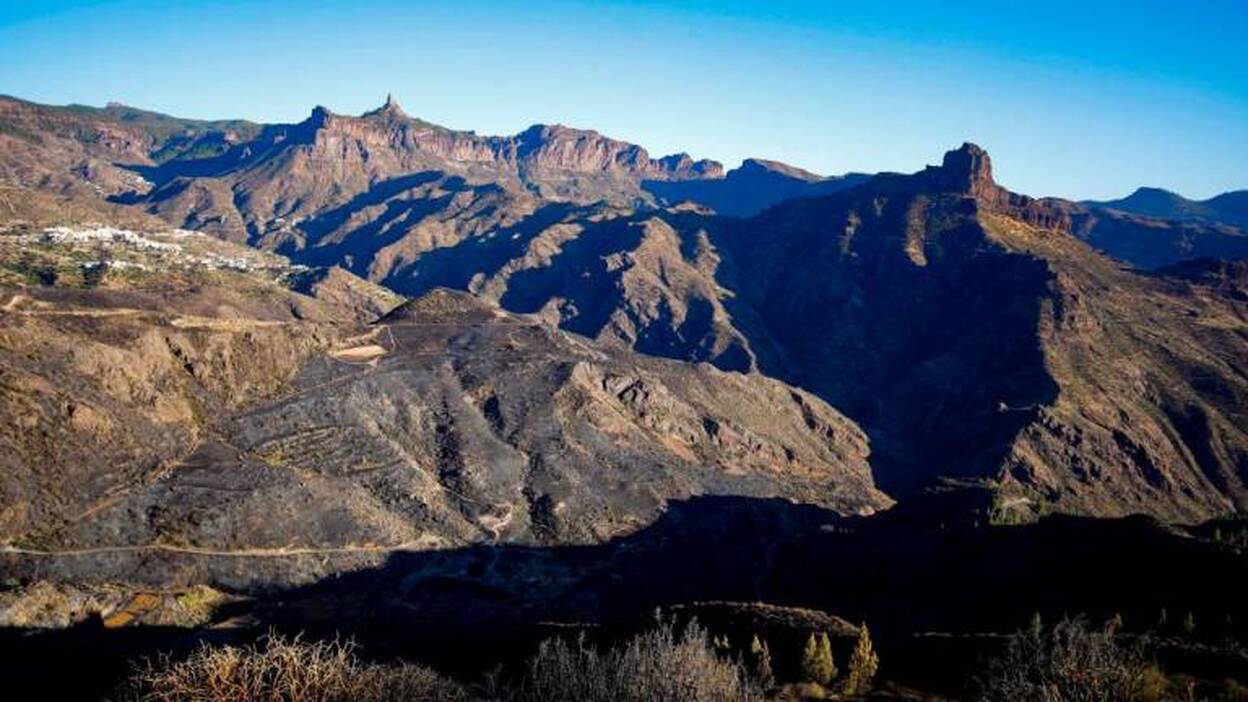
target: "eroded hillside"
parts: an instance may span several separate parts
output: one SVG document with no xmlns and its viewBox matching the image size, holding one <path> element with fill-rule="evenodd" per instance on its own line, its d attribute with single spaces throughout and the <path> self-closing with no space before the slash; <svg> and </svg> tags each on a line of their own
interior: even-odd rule
<svg viewBox="0 0 1248 702">
<path fill-rule="evenodd" d="M 63 228 L 9 233 L 3 238 L 6 284 L 0 348 L 5 355 L 5 535 L 11 572 L 37 577 L 163 582 L 231 582 L 239 586 L 301 581 L 381 559 L 393 551 L 500 542 L 543 544 L 595 543 L 642 528 L 657 518 L 670 500 L 705 494 L 780 496 L 849 514 L 870 513 L 892 503 L 871 481 L 868 441 L 855 424 L 814 396 L 760 375 L 724 372 L 708 365 L 654 359 L 559 330 L 536 317 L 509 314 L 472 295 L 438 290 L 376 318 L 394 296 L 341 270 L 315 271 L 194 233 Z M 152 558 L 168 561 L 159 572 L 149 569 Z"/>
</svg>

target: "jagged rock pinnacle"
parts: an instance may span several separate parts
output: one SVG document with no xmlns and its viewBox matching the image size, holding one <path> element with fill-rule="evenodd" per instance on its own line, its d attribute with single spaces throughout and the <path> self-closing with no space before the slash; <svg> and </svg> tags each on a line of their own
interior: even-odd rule
<svg viewBox="0 0 1248 702">
<path fill-rule="evenodd" d="M 329 109 L 321 105 L 317 105 L 313 109 L 310 116 L 309 121 L 312 126 L 318 128 L 326 125 L 333 115 Z"/>
<path fill-rule="evenodd" d="M 987 151 L 975 144 L 967 142 L 957 149 L 947 152 L 944 156 L 941 167 L 933 169 L 938 181 L 941 186 L 955 191 L 977 196 L 990 193 L 997 188 L 993 179 L 991 161 Z"/>
<path fill-rule="evenodd" d="M 392 94 L 388 93 L 384 105 L 373 113 L 400 117 L 406 116 L 405 112 L 394 98 Z"/>
</svg>

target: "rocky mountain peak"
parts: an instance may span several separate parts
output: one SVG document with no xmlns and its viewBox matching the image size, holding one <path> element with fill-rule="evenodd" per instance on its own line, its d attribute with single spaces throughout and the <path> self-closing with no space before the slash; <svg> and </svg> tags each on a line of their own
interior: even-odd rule
<svg viewBox="0 0 1248 702">
<path fill-rule="evenodd" d="M 956 191 L 974 195 L 986 194 L 996 188 L 992 174 L 991 160 L 986 150 L 977 145 L 967 142 L 960 147 L 945 154 L 941 166 L 935 171 L 940 184 Z"/>
<path fill-rule="evenodd" d="M 314 128 L 320 128 L 326 126 L 334 115 L 329 109 L 323 106 L 318 105 L 313 108 L 307 123 Z"/>
<path fill-rule="evenodd" d="M 376 116 L 391 118 L 406 118 L 407 115 L 398 102 L 394 99 L 393 95 L 388 93 L 385 102 L 382 106 L 364 114 L 365 117 Z"/>
<path fill-rule="evenodd" d="M 518 155 L 526 169 L 540 168 L 602 173 L 613 172 L 626 173 L 644 178 L 674 179 L 691 178 L 718 178 L 723 176 L 723 165 L 709 160 L 694 161 L 688 154 L 679 153 L 653 160 L 642 146 L 609 138 L 593 130 L 578 129 L 559 124 L 547 125 L 535 124 L 514 137 Z"/>
</svg>

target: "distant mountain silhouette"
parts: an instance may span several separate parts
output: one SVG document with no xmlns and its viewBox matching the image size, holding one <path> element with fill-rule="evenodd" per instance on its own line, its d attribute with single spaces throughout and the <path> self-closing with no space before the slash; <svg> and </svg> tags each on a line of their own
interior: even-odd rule
<svg viewBox="0 0 1248 702">
<path fill-rule="evenodd" d="M 643 183 L 642 188 L 669 205 L 691 202 L 707 207 L 720 214 L 740 217 L 751 216 L 779 203 L 793 198 L 825 195 L 866 182 L 872 177 L 867 174 L 852 173 L 841 176 L 823 177 L 782 163 L 760 159 L 747 159 L 739 168 L 731 170 L 724 179 L 648 180 Z"/>
<path fill-rule="evenodd" d="M 1231 191 L 1203 201 L 1190 200 L 1176 193 L 1161 188 L 1141 187 L 1125 198 L 1107 201 L 1087 201 L 1086 205 L 1164 219 L 1187 220 L 1199 220 L 1222 223 L 1242 228 L 1248 228 L 1248 190 Z"/>
</svg>

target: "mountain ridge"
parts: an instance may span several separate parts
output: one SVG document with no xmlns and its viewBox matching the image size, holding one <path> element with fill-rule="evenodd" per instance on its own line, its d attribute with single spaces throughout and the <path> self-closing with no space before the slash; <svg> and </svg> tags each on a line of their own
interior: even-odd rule
<svg viewBox="0 0 1248 702">
<path fill-rule="evenodd" d="M 874 481 L 902 499 L 950 480 L 989 484 L 1019 517 L 1055 510 L 1109 516 L 1138 512 L 1187 522 L 1243 507 L 1245 461 L 1242 310 L 1236 268 L 1199 274 L 1172 264 L 1214 251 L 1232 259 L 1248 239 L 1236 228 L 1140 217 L 1051 198 L 1034 199 L 996 185 L 988 151 L 967 142 L 918 172 L 830 179 L 756 159 L 725 175 L 682 155 L 652 160 L 644 149 L 585 130 L 536 125 L 515 138 L 453 132 L 410 117 L 392 100 L 358 118 L 318 108 L 300 124 L 263 126 L 256 137 L 215 155 L 133 167 L 151 179 L 149 190 L 108 195 L 114 205 L 288 257 L 297 264 L 341 270 L 413 298 L 451 289 L 582 338 L 609 352 L 715 366 L 721 372 L 769 376 L 829 403 L 867 433 Z M 22 186 L 36 190 L 101 186 L 73 169 L 54 171 L 75 159 L 139 152 L 156 144 L 140 134 L 65 118 L 82 139 L 51 132 L 45 137 L 59 156 Z M 308 291 L 328 280 L 341 304 L 375 312 L 340 275 L 305 280 Z M 730 217 L 684 196 L 698 187 L 749 210 Z M 1103 368 L 1094 360 L 1097 349 L 1120 360 Z"/>
<path fill-rule="evenodd" d="M 1157 187 L 1140 187 L 1124 198 L 1106 201 L 1084 201 L 1084 205 L 1166 219 L 1192 219 L 1219 222 L 1242 228 L 1248 227 L 1248 190 L 1238 190 L 1225 192 L 1204 200 L 1192 200 L 1172 191 Z"/>
</svg>

